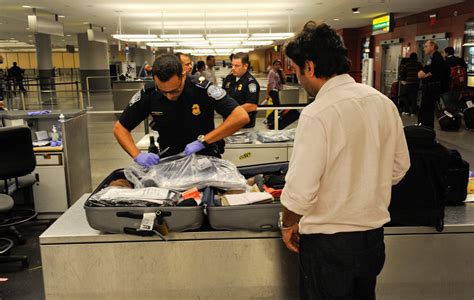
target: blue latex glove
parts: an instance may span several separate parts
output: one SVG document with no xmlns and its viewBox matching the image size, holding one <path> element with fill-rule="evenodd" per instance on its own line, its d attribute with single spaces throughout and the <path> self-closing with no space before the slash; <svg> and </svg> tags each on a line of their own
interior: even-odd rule
<svg viewBox="0 0 474 300">
<path fill-rule="evenodd" d="M 27 115 L 30 116 L 43 115 L 51 113 L 51 110 L 42 110 L 38 111 L 28 112 Z"/>
<path fill-rule="evenodd" d="M 134 158 L 134 161 L 138 164 L 144 167 L 149 168 L 153 166 L 154 165 L 158 164 L 160 160 L 159 156 L 153 153 L 149 153 L 141 152 L 139 155 Z"/>
<path fill-rule="evenodd" d="M 186 145 L 184 152 L 187 156 L 191 155 L 205 149 L 205 145 L 201 142 L 197 140 L 193 142 Z"/>
</svg>

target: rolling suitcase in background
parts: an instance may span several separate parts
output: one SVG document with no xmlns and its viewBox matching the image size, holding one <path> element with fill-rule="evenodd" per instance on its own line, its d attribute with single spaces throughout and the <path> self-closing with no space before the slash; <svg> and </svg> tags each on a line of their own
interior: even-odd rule
<svg viewBox="0 0 474 300">
<path fill-rule="evenodd" d="M 391 221 L 388 225 L 394 226 L 398 225 L 417 226 L 430 226 L 435 227 L 438 231 L 442 231 L 444 226 L 444 213 L 447 187 L 446 183 L 450 154 L 446 148 L 437 142 L 435 131 L 429 127 L 421 126 L 406 126 L 404 130 L 407 141 L 410 154 L 411 166 L 403 180 L 392 188 L 392 194 L 391 203 L 389 209 L 391 217 Z"/>
<path fill-rule="evenodd" d="M 457 111 L 447 108 L 446 108 L 441 111 L 441 114 L 439 118 L 438 117 L 439 124 L 442 130 L 447 131 L 457 131 L 461 128 L 462 120 L 462 116 Z"/>
<path fill-rule="evenodd" d="M 463 205 L 465 200 L 467 196 L 467 188 L 469 180 L 469 163 L 463 160 L 460 153 L 456 150 L 450 150 L 449 164 L 447 174 L 447 186 L 446 201 L 446 205 L 452 206 L 456 206 Z"/>
<path fill-rule="evenodd" d="M 462 112 L 465 125 L 467 129 L 474 129 L 474 96 L 465 96 L 460 99 L 460 105 L 462 108 Z"/>
</svg>

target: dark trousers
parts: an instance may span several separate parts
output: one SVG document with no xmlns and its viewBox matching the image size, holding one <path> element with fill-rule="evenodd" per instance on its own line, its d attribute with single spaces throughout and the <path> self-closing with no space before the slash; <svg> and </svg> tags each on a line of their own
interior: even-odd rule
<svg viewBox="0 0 474 300">
<path fill-rule="evenodd" d="M 419 111 L 418 118 L 418 122 L 422 125 L 434 128 L 434 117 L 436 104 L 440 99 L 441 91 L 441 87 L 439 83 L 432 83 L 430 84 L 424 84 L 422 90 L 422 99 Z"/>
<path fill-rule="evenodd" d="M 418 96 L 418 84 L 406 84 L 404 87 L 405 97 L 405 101 L 404 112 L 410 113 L 412 114 L 416 114 L 418 110 L 417 102 Z"/>
<path fill-rule="evenodd" d="M 279 92 L 276 90 L 271 90 L 269 93 L 270 98 L 272 99 L 274 107 L 275 106 L 280 106 L 280 101 Z"/>
<path fill-rule="evenodd" d="M 383 228 L 364 232 L 339 233 L 331 235 L 320 234 L 302 235 L 300 241 L 300 299 L 316 300 L 336 300 L 375 299 L 376 276 L 382 271 L 385 260 L 385 249 Z"/>
</svg>

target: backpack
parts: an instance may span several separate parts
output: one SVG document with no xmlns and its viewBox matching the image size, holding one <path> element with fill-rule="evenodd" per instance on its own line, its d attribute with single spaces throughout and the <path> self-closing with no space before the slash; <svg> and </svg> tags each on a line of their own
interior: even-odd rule
<svg viewBox="0 0 474 300">
<path fill-rule="evenodd" d="M 467 73 L 465 68 L 459 65 L 455 66 L 450 68 L 450 90 L 462 89 L 466 87 L 467 83 Z"/>
<path fill-rule="evenodd" d="M 474 129 L 474 96 L 466 96 L 461 98 L 460 102 L 460 106 L 462 109 L 463 118 L 467 129 Z"/>
<path fill-rule="evenodd" d="M 469 179 L 470 167 L 469 163 L 463 160 L 460 153 L 456 150 L 450 150 L 449 164 L 447 174 L 447 184 L 446 205 L 453 206 L 463 205 L 465 200 L 467 196 L 467 190 Z"/>
<path fill-rule="evenodd" d="M 446 179 L 450 157 L 450 152 L 436 140 L 436 134 L 434 130 L 425 126 L 406 126 L 404 130 L 409 150 L 411 165 L 403 180 L 392 188 L 392 195 L 389 210 L 391 218 L 389 225 L 426 226 L 430 226 L 435 227 L 438 231 L 442 231 L 444 226 L 444 211 L 445 207 L 447 186 Z"/>
</svg>

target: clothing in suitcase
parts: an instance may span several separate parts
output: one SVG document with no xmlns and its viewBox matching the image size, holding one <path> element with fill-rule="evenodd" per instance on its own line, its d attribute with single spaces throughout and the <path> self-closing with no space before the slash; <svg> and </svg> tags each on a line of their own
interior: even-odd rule
<svg viewBox="0 0 474 300">
<path fill-rule="evenodd" d="M 390 225 L 434 226 L 438 231 L 443 231 L 444 221 L 444 213 L 446 197 L 446 179 L 450 156 L 449 151 L 443 146 L 437 142 L 435 131 L 429 127 L 421 126 L 407 126 L 404 130 L 410 154 L 411 166 L 403 180 L 392 188 L 392 196 L 389 208 L 391 219 Z"/>
<path fill-rule="evenodd" d="M 217 230 L 239 230 L 262 231 L 278 231 L 278 220 L 281 209 L 281 204 L 279 203 L 230 206 L 216 206 L 214 202 L 208 205 L 206 209 L 209 220 L 210 226 Z M 281 180 L 287 172 L 288 168 L 288 163 L 278 163 L 276 164 L 269 164 L 254 166 L 243 167 L 239 168 L 240 173 L 247 178 L 253 177 L 259 174 L 264 174 L 264 183 L 270 185 L 275 188 L 282 188 L 284 184 Z"/>
<path fill-rule="evenodd" d="M 447 173 L 447 186 L 446 201 L 446 205 L 453 206 L 463 205 L 465 200 L 467 196 L 467 189 L 469 178 L 469 163 L 462 159 L 461 154 L 456 150 L 450 150 L 449 166 Z"/>
<path fill-rule="evenodd" d="M 204 219 L 203 210 L 203 206 L 193 206 L 189 207 L 175 206 L 160 206 L 142 202 L 118 204 L 117 206 L 100 206 L 100 203 L 96 203 L 92 200 L 93 196 L 109 186 L 110 183 L 117 180 L 126 180 L 123 169 L 119 169 L 111 173 L 98 187 L 91 195 L 86 202 L 84 206 L 89 225 L 94 229 L 110 233 L 125 233 L 145 236 L 154 235 L 158 230 L 140 230 L 144 217 L 144 213 L 154 213 L 156 216 L 155 225 L 158 226 L 162 223 L 166 223 L 167 229 L 171 232 L 177 232 L 193 230 L 201 227 Z"/>
</svg>

